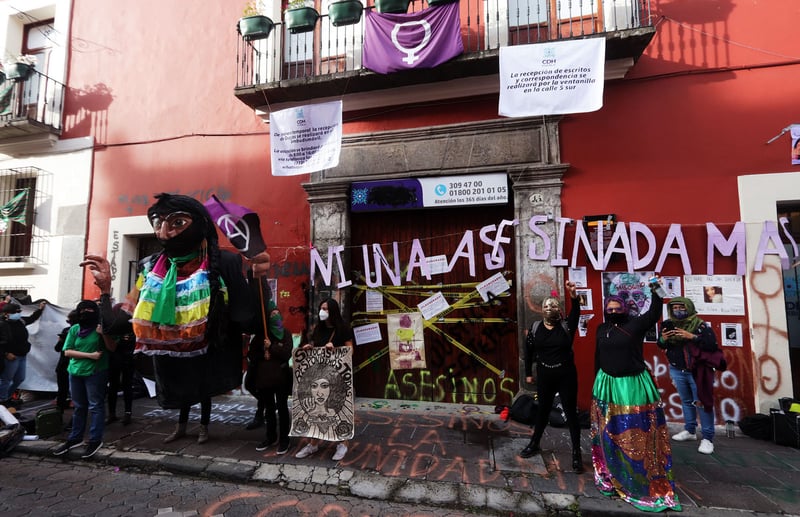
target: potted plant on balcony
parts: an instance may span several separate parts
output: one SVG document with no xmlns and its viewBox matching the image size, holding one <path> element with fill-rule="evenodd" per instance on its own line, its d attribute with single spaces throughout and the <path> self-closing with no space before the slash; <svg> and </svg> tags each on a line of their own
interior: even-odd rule
<svg viewBox="0 0 800 517">
<path fill-rule="evenodd" d="M 410 4 L 410 0 L 374 0 L 376 10 L 380 13 L 406 13 Z"/>
<path fill-rule="evenodd" d="M 36 56 L 30 55 L 20 55 L 15 58 L 7 60 L 3 63 L 3 68 L 6 78 L 14 80 L 18 82 L 25 81 L 32 73 L 37 62 Z"/>
<path fill-rule="evenodd" d="M 328 14 L 332 25 L 337 27 L 342 26 L 355 24 L 360 21 L 363 11 L 363 5 L 361 0 L 338 0 L 334 1 L 330 1 L 328 5 Z"/>
<path fill-rule="evenodd" d="M 303 33 L 313 31 L 320 14 L 314 7 L 314 0 L 290 0 L 284 13 L 284 23 L 288 31 L 293 34 Z"/>
<path fill-rule="evenodd" d="M 274 27 L 273 21 L 268 17 L 261 14 L 263 6 L 261 0 L 250 0 L 247 4 L 243 12 L 243 17 L 237 22 L 237 29 L 244 40 L 249 41 L 264 39 L 269 36 Z"/>
</svg>

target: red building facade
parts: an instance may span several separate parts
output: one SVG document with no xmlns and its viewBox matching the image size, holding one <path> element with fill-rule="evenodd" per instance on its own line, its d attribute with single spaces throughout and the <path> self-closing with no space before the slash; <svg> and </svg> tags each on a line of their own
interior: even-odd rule
<svg viewBox="0 0 800 517">
<path fill-rule="evenodd" d="M 592 306 L 586 335 L 575 340 L 576 361 L 580 372 L 580 407 L 588 408 L 593 373 L 594 330 L 602 317 L 604 274 L 621 273 L 627 269 L 622 252 L 614 255 L 599 271 L 583 247 L 571 264 L 577 226 L 587 217 L 612 214 L 615 221 L 649 227 L 656 240 L 656 256 L 636 271 L 654 272 L 665 245 L 676 246 L 666 254 L 660 274 L 677 278 L 682 293 L 709 275 L 708 263 L 713 262 L 713 274 L 739 277 L 733 292 L 743 312 L 704 315 L 722 339 L 724 329 L 741 329 L 724 347 L 730 367 L 719 377 L 717 419 L 737 419 L 775 404 L 777 398 L 797 394 L 798 337 L 791 338 L 791 300 L 777 253 L 765 252 L 764 264 L 756 269 L 764 221 L 777 223 L 784 214 L 797 232 L 800 181 L 789 160 L 789 135 L 765 144 L 795 120 L 793 86 L 800 66 L 789 36 L 800 7 L 794 2 L 632 2 L 638 14 L 631 26 L 610 28 L 608 12 L 586 1 L 590 28 L 583 35 L 603 34 L 610 41 L 602 109 L 588 113 L 522 120 L 497 116 L 496 59 L 470 69 L 463 59 L 449 68 L 377 78 L 355 66 L 339 73 L 330 54 L 311 47 L 301 57 L 287 57 L 298 36 L 283 32 L 281 23 L 262 44 L 264 50 L 279 48 L 275 62 L 247 62 L 253 56 L 234 30 L 243 5 L 210 1 L 200 6 L 143 0 L 122 9 L 98 0 L 73 1 L 67 87 L 104 86 L 104 96 L 68 96 L 62 138 L 91 137 L 95 140 L 86 250 L 102 251 L 116 258 L 118 297 L 130 285 L 131 263 L 151 245 L 143 216 L 155 193 L 176 191 L 205 201 L 212 194 L 258 211 L 274 263 L 278 302 L 293 333 L 304 334 L 317 303 L 325 295 L 342 300 L 355 324 L 379 322 L 385 341 L 357 347 L 357 395 L 404 399 L 506 405 L 524 384 L 520 348 L 525 329 L 537 318 L 537 306 L 554 289 L 561 292 L 569 271 L 559 261 L 530 259 L 529 247 L 543 244 L 535 228 L 553 237 L 565 234 L 564 257 L 569 264 L 586 268 Z M 468 298 L 473 286 L 495 273 L 482 258 L 492 247 L 479 237 L 480 229 L 518 219 L 503 247 L 511 290 L 492 305 L 463 301 L 447 320 L 425 330 L 428 367 L 393 371 L 384 350 L 389 345 L 385 325 L 386 312 L 412 310 L 440 282 L 451 304 Z M 344 141 L 339 168 L 295 177 L 273 177 L 270 170 L 269 110 L 340 98 L 344 103 Z M 352 182 L 417 177 L 470 177 L 499 172 L 508 175 L 509 199 L 507 205 L 361 214 L 350 211 Z M 426 288 L 416 293 L 406 285 L 400 294 L 382 290 L 383 313 L 366 310 L 363 249 L 372 257 L 377 243 L 390 265 L 398 261 L 391 243 L 399 242 L 400 268 L 408 268 L 407 242 L 419 237 L 427 256 L 444 255 L 454 260 L 450 274 L 427 283 L 416 277 L 411 281 Z M 344 245 L 346 275 L 354 284 L 340 288 L 315 279 L 312 286 L 310 246 L 325 255 L 331 246 Z M 680 420 L 680 403 L 669 380 L 664 354 L 653 343 L 645 343 L 646 355 L 668 407 L 668 417 Z M 713 252 L 709 260 L 707 223 L 712 223 L 728 238 L 739 220 L 746 234 L 746 254 Z M 333 39 L 324 4 L 315 6 L 323 15 L 302 42 Z M 681 225 L 690 274 L 677 250 L 682 246 L 668 241 L 671 225 Z M 469 269 L 464 233 L 471 231 L 478 271 Z M 569 39 L 562 24 L 538 23 L 548 29 L 548 39 Z M 520 21 L 496 46 L 518 43 Z M 642 51 L 633 46 L 620 50 L 624 36 L 634 35 Z M 490 48 L 489 26 L 464 33 L 478 34 Z M 796 263 L 789 237 L 781 232 L 782 244 Z M 272 21 L 281 22 L 281 10 L 270 7 Z M 90 279 L 83 280 L 86 296 L 93 293 Z M 461 2 L 463 24 L 471 2 Z M 559 218 L 575 221 L 559 230 Z M 409 9 L 418 10 L 428 6 L 418 0 Z"/>
</svg>

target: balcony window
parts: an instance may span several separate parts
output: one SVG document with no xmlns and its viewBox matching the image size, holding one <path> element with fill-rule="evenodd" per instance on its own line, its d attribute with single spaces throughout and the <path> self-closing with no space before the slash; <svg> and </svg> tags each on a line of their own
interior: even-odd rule
<svg viewBox="0 0 800 517">
<path fill-rule="evenodd" d="M 49 176 L 37 167 L 20 167 L 22 168 L 0 170 L 0 206 L 4 207 L 0 214 L 0 262 L 43 262 L 43 244 L 45 240 L 35 224 L 36 218 L 35 207 L 40 206 L 43 201 L 44 196 L 41 188 Z"/>
</svg>

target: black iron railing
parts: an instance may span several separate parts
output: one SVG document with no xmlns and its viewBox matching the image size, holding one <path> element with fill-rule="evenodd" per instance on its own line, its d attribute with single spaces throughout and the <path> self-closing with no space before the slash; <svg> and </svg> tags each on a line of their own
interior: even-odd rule
<svg viewBox="0 0 800 517">
<path fill-rule="evenodd" d="M 592 35 L 605 34 L 652 26 L 650 0 L 460 0 L 461 31 L 465 55 L 494 50 L 506 46 L 585 37 Z M 268 38 L 251 41 L 239 38 L 237 65 L 237 87 L 275 83 L 288 79 L 319 77 L 362 69 L 361 52 L 364 40 L 364 17 L 358 24 L 335 27 L 327 13 L 327 2 L 316 2 L 321 15 L 312 31 L 295 34 L 290 33 L 280 21 L 276 20 L 275 27 Z M 427 1 L 413 0 L 408 10 L 412 12 L 427 8 Z M 364 11 L 374 8 L 369 4 Z"/>
<path fill-rule="evenodd" d="M 62 120 L 65 92 L 65 85 L 37 71 L 32 69 L 27 76 L 10 79 L 2 75 L 3 80 L 0 84 L 0 125 L 13 120 L 25 119 L 49 126 L 60 133 L 62 126 Z"/>
</svg>

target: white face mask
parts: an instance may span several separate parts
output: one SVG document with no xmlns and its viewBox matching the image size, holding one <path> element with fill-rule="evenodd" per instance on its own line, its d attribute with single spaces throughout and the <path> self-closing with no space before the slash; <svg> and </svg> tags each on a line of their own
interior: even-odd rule
<svg viewBox="0 0 800 517">
<path fill-rule="evenodd" d="M 328 311 L 322 310 L 320 310 L 319 313 L 319 317 L 320 321 L 325 321 L 328 319 L 329 315 Z"/>
</svg>

